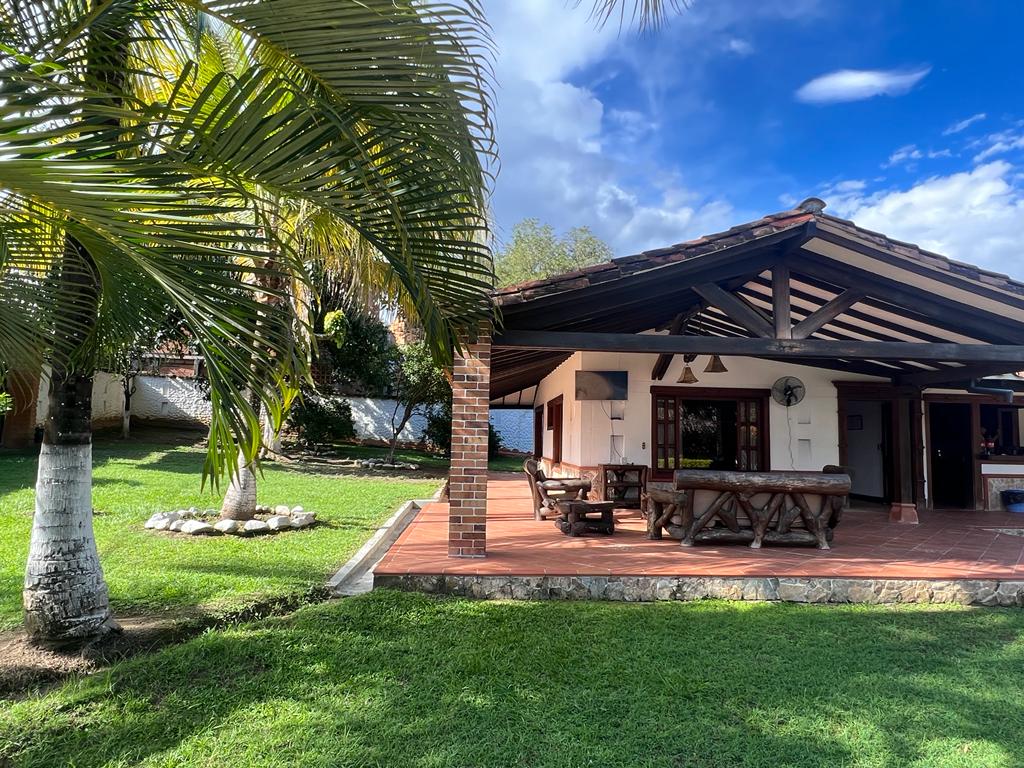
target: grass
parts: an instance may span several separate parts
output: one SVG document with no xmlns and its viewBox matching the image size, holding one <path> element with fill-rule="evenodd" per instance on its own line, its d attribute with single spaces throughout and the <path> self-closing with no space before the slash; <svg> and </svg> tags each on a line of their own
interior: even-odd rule
<svg viewBox="0 0 1024 768">
<path fill-rule="evenodd" d="M 23 766 L 368 766 L 569 766 L 711 767 L 1004 768 L 1021 765 L 1024 751 L 1024 613 L 1006 610 L 924 607 L 836 606 L 708 602 L 684 604 L 488 603 L 377 591 L 362 597 L 304 608 L 291 616 L 213 632 L 36 697 L 0 706 L 0 765 Z"/>
<path fill-rule="evenodd" d="M 411 449 L 398 449 L 395 455 L 396 461 L 415 463 L 423 470 L 435 470 L 439 472 L 447 472 L 449 465 L 449 460 L 444 455 Z M 385 459 L 388 454 L 388 448 L 368 445 L 345 444 L 335 444 L 335 451 L 339 457 L 357 459 Z M 524 456 L 498 456 L 490 458 L 488 464 L 490 469 L 494 471 L 508 471 L 519 472 L 523 469 Z"/>
<path fill-rule="evenodd" d="M 221 495 L 201 490 L 200 482 L 203 453 L 195 448 L 134 441 L 99 440 L 94 447 L 94 485 L 95 531 L 115 613 L 122 615 L 184 610 L 227 611 L 241 608 L 261 599 L 297 593 L 324 583 L 327 576 L 357 550 L 379 524 L 407 499 L 429 497 L 438 487 L 441 479 L 319 474 L 268 465 L 259 486 L 259 502 L 299 504 L 316 513 L 323 524 L 311 529 L 255 539 L 184 537 L 142 530 L 142 524 L 152 512 L 191 507 L 208 508 L 219 506 Z M 34 453 L 0 453 L 0 629 L 13 628 L 21 623 L 21 587 L 30 534 L 36 464 Z"/>
</svg>

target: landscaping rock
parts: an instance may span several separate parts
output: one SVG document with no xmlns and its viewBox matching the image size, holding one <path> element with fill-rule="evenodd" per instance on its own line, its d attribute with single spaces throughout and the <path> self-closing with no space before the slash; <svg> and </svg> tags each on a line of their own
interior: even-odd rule
<svg viewBox="0 0 1024 768">
<path fill-rule="evenodd" d="M 242 528 L 242 523 L 237 520 L 225 519 L 219 521 L 213 525 L 213 528 L 225 534 L 236 534 L 240 532 Z"/>
<path fill-rule="evenodd" d="M 282 515 L 287 516 L 291 512 L 290 508 L 284 504 L 280 504 L 275 507 L 273 511 L 275 515 L 281 516 Z"/>
<path fill-rule="evenodd" d="M 216 535 L 218 532 L 214 527 L 203 521 L 193 519 L 185 521 L 180 529 L 182 533 L 193 535 Z"/>
<path fill-rule="evenodd" d="M 168 530 L 176 532 L 180 532 L 187 521 L 184 519 L 179 518 L 171 523 Z"/>
<path fill-rule="evenodd" d="M 145 529 L 151 529 L 164 530 L 169 527 L 172 522 L 179 518 L 178 512 L 160 512 L 153 515 L 148 519 L 144 525 Z"/>
<path fill-rule="evenodd" d="M 298 505 L 291 508 L 290 513 L 292 516 L 304 514 L 305 510 L 301 505 Z"/>
<path fill-rule="evenodd" d="M 242 528 L 244 533 L 252 535 L 266 533 L 271 530 L 266 522 L 259 520 L 249 520 L 244 523 Z"/>
<path fill-rule="evenodd" d="M 292 527 L 292 518 L 287 515 L 279 514 L 269 518 L 266 522 L 266 525 L 272 530 L 277 531 L 283 529 Z"/>
<path fill-rule="evenodd" d="M 312 525 L 315 521 L 315 515 L 312 513 L 302 513 L 304 514 L 294 515 L 290 518 L 291 526 L 294 528 L 303 528 Z"/>
</svg>

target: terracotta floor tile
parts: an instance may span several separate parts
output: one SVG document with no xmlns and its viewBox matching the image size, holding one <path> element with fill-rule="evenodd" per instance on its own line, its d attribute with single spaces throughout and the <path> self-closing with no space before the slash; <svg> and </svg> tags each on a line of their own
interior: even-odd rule
<svg viewBox="0 0 1024 768">
<path fill-rule="evenodd" d="M 829 550 L 771 547 L 755 550 L 743 546 L 681 547 L 676 540 L 648 541 L 644 521 L 634 513 L 617 513 L 616 535 L 570 538 L 561 534 L 550 520 L 534 521 L 526 483 L 520 476 L 495 475 L 488 485 L 488 557 L 480 559 L 447 558 L 447 504 L 429 503 L 417 516 L 377 566 L 377 572 L 393 574 L 418 573 L 548 575 L 793 576 L 912 578 L 1024 578 L 1024 538 L 986 529 L 1003 527 L 1024 528 L 1024 517 L 1000 513 L 952 512 L 922 512 L 919 526 L 893 524 L 877 509 L 847 509 Z"/>
</svg>

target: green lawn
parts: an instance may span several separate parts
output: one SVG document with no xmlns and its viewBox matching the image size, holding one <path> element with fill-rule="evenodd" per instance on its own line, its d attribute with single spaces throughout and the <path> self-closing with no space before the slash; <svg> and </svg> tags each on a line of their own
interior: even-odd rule
<svg viewBox="0 0 1024 768">
<path fill-rule="evenodd" d="M 415 463 L 423 470 L 435 470 L 439 472 L 447 472 L 449 465 L 449 460 L 442 455 L 411 449 L 398 449 L 395 455 L 396 461 Z M 388 448 L 366 445 L 342 444 L 335 444 L 334 449 L 338 457 L 358 459 L 386 459 L 388 452 Z M 496 471 L 522 471 L 524 456 L 496 456 L 489 459 L 489 469 Z"/>
<path fill-rule="evenodd" d="M 207 508 L 219 506 L 220 496 L 200 489 L 203 452 L 195 448 L 101 439 L 94 448 L 94 497 L 96 536 L 115 612 L 125 614 L 185 609 L 234 610 L 261 598 L 302 592 L 325 581 L 327 576 L 357 550 L 374 529 L 407 499 L 430 497 L 439 486 L 441 479 L 319 474 L 267 465 L 258 491 L 261 503 L 301 504 L 326 524 L 311 529 L 255 539 L 186 537 L 143 530 L 141 526 L 152 512 L 192 506 Z M 34 453 L 0 453 L 0 629 L 13 627 L 21 622 L 21 588 L 30 532 L 36 462 Z"/>
<path fill-rule="evenodd" d="M 440 766 L 710 766 L 926 768 L 1021 766 L 1024 754 L 1024 613 L 1010 610 L 909 607 L 902 608 L 707 602 L 685 604 L 489 603 L 382 592 L 305 608 L 290 616 L 213 632 L 34 698 L 0 707 L 0 765 L 27 766 Z"/>
</svg>

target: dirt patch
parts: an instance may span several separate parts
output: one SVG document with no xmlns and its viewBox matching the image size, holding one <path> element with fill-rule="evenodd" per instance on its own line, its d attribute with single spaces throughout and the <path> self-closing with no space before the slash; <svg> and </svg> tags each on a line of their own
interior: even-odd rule
<svg viewBox="0 0 1024 768">
<path fill-rule="evenodd" d="M 221 628 L 269 617 L 286 615 L 303 606 L 326 601 L 332 597 L 325 587 L 317 587 L 304 592 L 269 599 L 226 613 L 188 613 L 129 616 L 117 616 L 121 631 L 74 651 L 58 651 L 39 648 L 28 643 L 25 633 L 21 630 L 0 633 L 0 699 L 18 697 L 59 683 L 71 677 L 92 674 L 122 660 L 188 640 L 211 628 Z"/>
</svg>

